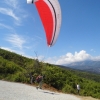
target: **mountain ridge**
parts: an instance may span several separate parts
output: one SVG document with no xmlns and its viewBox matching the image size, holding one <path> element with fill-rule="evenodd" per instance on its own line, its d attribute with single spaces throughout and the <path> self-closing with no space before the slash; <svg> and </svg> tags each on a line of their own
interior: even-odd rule
<svg viewBox="0 0 100 100">
<path fill-rule="evenodd" d="M 100 74 L 100 61 L 96 61 L 89 60 L 85 61 L 75 62 L 68 64 L 64 64 L 63 66 L 75 69 L 86 71 Z"/>
</svg>

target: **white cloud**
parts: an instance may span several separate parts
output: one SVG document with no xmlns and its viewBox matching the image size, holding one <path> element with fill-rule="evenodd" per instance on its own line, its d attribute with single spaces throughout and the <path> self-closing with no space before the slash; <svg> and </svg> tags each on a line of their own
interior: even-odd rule
<svg viewBox="0 0 100 100">
<path fill-rule="evenodd" d="M 0 47 L 2 49 L 13 52 L 14 50 L 11 49 L 6 47 Z"/>
<path fill-rule="evenodd" d="M 2 49 L 12 52 L 16 53 L 20 55 L 25 55 L 23 51 L 15 50 L 11 48 L 7 47 L 0 47 Z"/>
<path fill-rule="evenodd" d="M 18 0 L 4 0 L 6 4 L 15 9 L 18 9 L 18 3 L 19 5 Z"/>
<path fill-rule="evenodd" d="M 23 49 L 23 45 L 26 43 L 25 39 L 17 34 L 10 34 L 6 39 L 6 41 L 10 42 L 13 46 L 19 48 L 19 49 Z"/>
<path fill-rule="evenodd" d="M 70 64 L 70 63 L 82 61 L 87 60 L 100 60 L 100 56 L 96 57 L 93 57 L 84 50 L 79 51 L 81 52 L 75 52 L 74 54 L 70 53 L 68 53 L 59 57 L 57 57 L 49 58 L 45 61 L 49 63 L 61 65 L 66 64 Z"/>
<path fill-rule="evenodd" d="M 45 59 L 44 58 L 44 62 L 51 63 L 52 64 L 56 64 L 56 63 L 58 59 L 58 57 L 50 57 Z"/>
<path fill-rule="evenodd" d="M 7 15 L 11 17 L 17 21 L 20 21 L 20 18 L 16 16 L 16 15 L 13 11 L 12 9 L 6 8 L 0 8 L 0 13 Z"/>
<path fill-rule="evenodd" d="M 56 64 L 68 64 L 74 62 L 82 61 L 90 59 L 92 59 L 92 56 L 86 53 L 86 51 L 82 50 L 79 52 L 75 52 L 74 54 L 70 53 L 68 53 L 65 55 L 60 57 L 59 60 L 56 61 Z"/>
<path fill-rule="evenodd" d="M 15 30 L 11 27 L 2 23 L 0 23 L 0 28 L 5 28 L 11 31 L 13 31 Z"/>
<path fill-rule="evenodd" d="M 23 0 L 24 1 L 20 0 L 4 0 L 3 3 L 2 7 L 0 7 L 0 13 L 11 17 L 15 20 L 14 21 L 15 25 L 20 26 L 22 25 L 22 22 L 25 18 L 26 20 L 26 16 L 27 18 L 29 14 L 27 12 L 23 7 L 23 2 L 26 2 Z M 3 19 L 3 18 L 2 17 L 2 19 Z M 7 19 L 8 19 L 8 18 L 7 17 Z"/>
</svg>

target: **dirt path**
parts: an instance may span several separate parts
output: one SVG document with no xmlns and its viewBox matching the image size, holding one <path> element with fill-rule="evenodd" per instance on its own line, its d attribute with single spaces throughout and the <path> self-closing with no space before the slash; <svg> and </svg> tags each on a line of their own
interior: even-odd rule
<svg viewBox="0 0 100 100">
<path fill-rule="evenodd" d="M 11 82 L 4 81 L 0 81 L 0 100 L 81 100 L 81 99 L 73 95 L 60 93 L 56 92 L 48 91 L 50 90 L 46 90 L 42 89 L 44 90 L 38 89 L 37 91 L 36 87 L 24 84 Z"/>
<path fill-rule="evenodd" d="M 38 89 L 37 91 L 36 87 L 24 84 L 12 82 L 2 81 L 0 79 L 0 100 L 100 100 L 100 99 L 96 99 L 89 97 L 78 96 L 74 95 L 61 93 L 54 91 L 43 89 L 44 90 Z"/>
<path fill-rule="evenodd" d="M 90 97 L 78 96 L 76 96 L 82 100 L 100 100 L 100 99 L 97 99 Z"/>
</svg>

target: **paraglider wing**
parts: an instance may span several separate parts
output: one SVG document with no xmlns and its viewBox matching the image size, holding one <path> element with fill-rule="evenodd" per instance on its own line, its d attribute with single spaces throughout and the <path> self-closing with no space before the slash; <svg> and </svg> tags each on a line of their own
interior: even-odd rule
<svg viewBox="0 0 100 100">
<path fill-rule="evenodd" d="M 46 35 L 47 42 L 48 46 L 52 46 L 56 41 L 59 34 L 61 23 L 61 11 L 60 6 L 58 0 L 27 0 L 27 3 L 34 3 L 35 4 L 37 9 L 43 25 L 44 27 L 44 28 Z"/>
</svg>

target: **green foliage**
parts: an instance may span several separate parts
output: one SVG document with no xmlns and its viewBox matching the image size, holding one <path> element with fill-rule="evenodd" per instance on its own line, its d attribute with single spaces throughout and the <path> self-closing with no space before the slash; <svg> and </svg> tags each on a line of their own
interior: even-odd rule
<svg viewBox="0 0 100 100">
<path fill-rule="evenodd" d="M 62 74 L 62 69 L 61 71 L 58 67 L 52 66 L 46 66 L 45 73 L 45 79 L 46 81 L 45 82 L 50 85 L 58 89 L 62 89 L 62 88 L 64 85 L 64 80 L 66 79 L 63 73 Z M 48 80 L 48 81 L 47 82 L 47 80 Z"/>
<path fill-rule="evenodd" d="M 75 95 L 75 91 L 70 85 L 66 84 L 64 88 L 61 90 L 66 93 L 66 92 L 69 93 L 74 93 Z"/>
<path fill-rule="evenodd" d="M 77 71 L 74 70 L 61 68 L 57 66 L 53 65 L 47 63 L 39 62 L 37 58 L 37 60 L 27 58 L 17 54 L 1 49 L 0 50 L 0 79 L 2 79 L 10 81 L 21 82 L 26 83 L 30 83 L 30 75 L 33 75 L 35 77 L 39 74 L 41 74 L 45 76 L 44 78 L 44 82 L 51 86 L 52 86 L 57 89 L 63 92 L 68 93 L 77 94 L 76 85 L 78 83 L 79 83 L 81 88 L 80 93 L 80 95 L 89 96 L 91 96 L 95 98 L 99 98 L 100 100 L 100 75 L 97 75 L 89 73 Z"/>
<path fill-rule="evenodd" d="M 12 77 L 13 81 L 18 82 L 28 83 L 29 79 L 28 79 L 20 72 L 19 72 L 12 76 L 13 78 Z"/>
<path fill-rule="evenodd" d="M 74 72 L 72 73 L 82 77 L 83 78 L 96 81 L 96 82 L 100 82 L 100 74 L 89 73 L 87 72 L 79 71 L 75 70 L 71 70 L 69 71 Z"/>
<path fill-rule="evenodd" d="M 22 68 L 14 63 L 10 61 L 8 61 L 4 59 L 1 57 L 0 58 L 0 73 L 2 73 L 9 74 L 7 73 L 12 74 L 13 74 L 18 71 L 20 71 L 18 70 L 22 71 Z"/>
<path fill-rule="evenodd" d="M 21 67 L 26 67 L 27 63 L 31 61 L 32 59 L 27 58 L 21 55 L 17 54 L 13 52 L 10 52 L 6 50 L 4 50 L 0 48 L 0 56 L 5 59 L 9 61 L 11 61 L 20 66 Z"/>
</svg>

